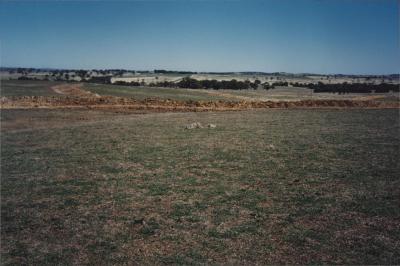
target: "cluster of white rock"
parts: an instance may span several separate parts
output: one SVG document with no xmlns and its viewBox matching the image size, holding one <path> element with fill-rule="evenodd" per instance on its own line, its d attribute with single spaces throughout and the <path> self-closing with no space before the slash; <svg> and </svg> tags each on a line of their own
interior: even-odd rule
<svg viewBox="0 0 400 266">
<path fill-rule="evenodd" d="M 195 123 L 187 124 L 185 127 L 185 129 L 189 129 L 204 128 L 204 126 L 199 122 L 193 122 Z M 210 128 L 216 128 L 216 125 L 214 124 L 209 124 L 205 127 Z"/>
</svg>

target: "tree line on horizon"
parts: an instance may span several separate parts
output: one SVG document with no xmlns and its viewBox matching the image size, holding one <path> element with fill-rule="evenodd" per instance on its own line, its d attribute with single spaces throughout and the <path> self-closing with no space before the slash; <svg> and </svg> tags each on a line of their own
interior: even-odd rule
<svg viewBox="0 0 400 266">
<path fill-rule="evenodd" d="M 253 82 L 247 81 L 249 80 L 243 81 L 239 81 L 235 79 L 229 81 L 221 80 L 223 81 L 213 80 L 199 80 L 188 77 L 186 77 L 178 82 L 160 81 L 162 82 L 153 82 L 146 85 L 152 87 L 161 87 L 178 88 L 201 89 L 213 89 L 217 90 L 222 89 L 243 90 L 248 89 L 257 89 L 261 83 L 260 79 Z M 118 85 L 139 86 L 143 86 L 147 84 L 139 82 L 134 81 L 130 82 L 120 81 L 112 83 Z"/>
<path fill-rule="evenodd" d="M 337 93 L 341 94 L 350 93 L 377 93 L 400 92 L 400 86 L 396 84 L 380 83 L 382 84 L 358 83 L 346 83 L 328 84 L 321 82 L 304 84 L 306 83 L 290 83 L 286 81 L 278 81 L 271 84 L 267 83 L 268 82 L 262 84 L 260 80 L 256 80 L 252 82 L 248 80 L 244 81 L 240 81 L 233 79 L 229 81 L 225 80 L 219 81 L 214 79 L 212 80 L 198 80 L 190 77 L 186 77 L 178 82 L 160 81 L 162 82 L 153 82 L 149 84 L 143 82 L 131 81 L 133 82 L 118 81 L 113 83 L 114 85 L 135 86 L 163 87 L 174 88 L 205 89 L 213 89 L 217 90 L 224 89 L 238 90 L 255 89 L 261 88 L 266 90 L 273 89 L 279 86 L 284 87 L 290 86 L 307 88 L 311 89 L 316 93 Z M 111 80 L 112 76 L 95 76 L 88 79 L 83 79 L 87 76 L 87 72 L 83 70 L 84 71 L 77 71 L 76 75 L 81 77 L 83 82 L 106 84 L 111 84 Z M 18 78 L 20 80 L 38 80 L 40 79 L 23 76 Z M 62 80 L 61 78 L 55 80 L 64 81 L 68 81 L 69 78 L 67 73 Z"/>
<path fill-rule="evenodd" d="M 311 83 L 306 86 L 311 89 L 312 89 L 314 93 L 337 93 L 341 94 L 352 93 L 382 93 L 395 92 L 399 92 L 400 86 L 395 84 L 382 83 L 380 84 L 356 83 L 347 83 L 347 82 L 336 84 L 325 84 L 319 81 L 316 85 Z"/>
</svg>

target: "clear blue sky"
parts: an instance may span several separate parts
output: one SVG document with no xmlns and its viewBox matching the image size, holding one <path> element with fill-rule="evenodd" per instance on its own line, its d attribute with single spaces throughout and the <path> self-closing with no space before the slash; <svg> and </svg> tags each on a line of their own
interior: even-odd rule
<svg viewBox="0 0 400 266">
<path fill-rule="evenodd" d="M 1 66 L 68 68 L 117 68 L 150 70 L 157 69 L 204 71 L 258 71 L 273 72 L 277 71 L 294 72 L 369 74 L 399 73 L 400 69 L 398 2 L 394 0 L 291 0 L 185 1 L 181 0 L 143 1 L 57 1 L 15 2 L 0 0 Z"/>
</svg>

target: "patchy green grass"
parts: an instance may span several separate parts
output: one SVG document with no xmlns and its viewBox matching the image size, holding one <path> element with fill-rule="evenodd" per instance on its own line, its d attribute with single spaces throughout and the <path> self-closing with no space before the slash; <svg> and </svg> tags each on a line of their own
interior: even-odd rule
<svg viewBox="0 0 400 266">
<path fill-rule="evenodd" d="M 133 262 L 140 264 L 400 264 L 400 208 L 399 155 L 400 143 L 398 110 L 267 110 L 215 113 L 118 114 L 109 112 L 74 110 L 2 110 L 1 159 L 1 264 L 128 264 Z M 185 124 L 196 121 L 217 124 L 217 129 L 184 130 Z"/>
<path fill-rule="evenodd" d="M 233 100 L 236 98 L 227 96 L 222 96 L 211 94 L 205 90 L 186 89 L 174 88 L 145 87 L 111 85 L 93 84 L 87 83 L 84 85 L 84 89 L 88 90 L 94 93 L 101 95 L 108 95 L 122 97 L 132 97 L 138 99 L 153 98 L 157 98 L 179 100 L 211 101 L 214 100 Z"/>
<path fill-rule="evenodd" d="M 108 95 L 122 97 L 133 97 L 137 99 L 154 98 L 159 98 L 179 100 L 212 101 L 220 100 L 233 101 L 239 101 L 243 100 L 252 101 L 294 101 L 316 99 L 333 99 L 338 100 L 365 99 L 369 96 L 377 97 L 376 99 L 380 101 L 399 101 L 398 95 L 386 94 L 344 94 L 342 95 L 330 93 L 313 93 L 311 89 L 295 87 L 278 87 L 268 90 L 261 89 L 255 90 L 251 89 L 247 90 L 216 90 L 194 89 L 168 88 L 127 86 L 95 84 L 85 83 L 83 88 L 99 95 Z"/>
</svg>

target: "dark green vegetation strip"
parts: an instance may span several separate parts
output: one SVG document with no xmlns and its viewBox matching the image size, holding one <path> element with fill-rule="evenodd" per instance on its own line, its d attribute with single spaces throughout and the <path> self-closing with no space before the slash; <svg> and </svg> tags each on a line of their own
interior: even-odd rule
<svg viewBox="0 0 400 266">
<path fill-rule="evenodd" d="M 3 131 L 1 135 L 1 248 L 3 264 L 130 264 L 278 264 L 288 263 L 313 264 L 400 264 L 400 221 L 399 150 L 400 146 L 398 110 L 272 110 L 226 113 L 190 113 L 99 116 L 98 112 L 47 110 L 2 110 Z M 194 121 L 217 124 L 217 129 L 185 130 L 183 125 Z M 25 128 L 17 121 L 26 121 Z"/>
<path fill-rule="evenodd" d="M 13 80 L 1 80 L 0 83 L 1 84 L 0 89 L 0 97 L 21 96 L 54 96 L 59 95 L 50 88 L 56 85 L 63 84 L 63 82 L 38 81 L 33 81 Z"/>
</svg>

